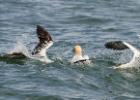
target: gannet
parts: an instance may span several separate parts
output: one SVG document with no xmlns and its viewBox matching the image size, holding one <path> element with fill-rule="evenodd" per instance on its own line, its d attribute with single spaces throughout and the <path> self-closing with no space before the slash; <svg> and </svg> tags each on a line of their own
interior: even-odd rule
<svg viewBox="0 0 140 100">
<path fill-rule="evenodd" d="M 48 33 L 50 32 L 48 32 L 41 26 L 37 25 L 37 30 L 36 31 L 38 32 L 36 32 L 39 39 L 39 43 L 37 45 L 34 49 L 32 53 L 34 59 L 35 58 L 39 60 L 44 62 L 49 63 L 53 62 L 53 61 L 49 59 L 46 53 L 49 48 L 53 45 L 53 41 L 51 35 Z"/>
<path fill-rule="evenodd" d="M 74 56 L 73 57 L 70 62 L 76 64 L 81 64 L 79 65 L 84 64 L 90 64 L 90 60 L 88 56 L 89 55 L 83 55 L 82 53 L 82 49 L 80 45 L 76 45 L 73 49 Z"/>
<path fill-rule="evenodd" d="M 107 42 L 105 45 L 105 47 L 110 49 L 119 50 L 130 49 L 133 53 L 133 57 L 132 58 L 128 63 L 124 64 L 120 64 L 119 66 L 115 66 L 114 69 L 121 68 L 125 69 L 128 68 L 136 67 L 140 67 L 140 51 L 136 48 L 130 44 L 126 42 L 122 41 L 110 41 L 112 42 Z"/>
<path fill-rule="evenodd" d="M 38 39 L 39 39 L 39 42 L 38 43 L 30 55 L 31 56 L 28 56 L 22 52 L 13 52 L 9 54 L 4 54 L 0 56 L 1 57 L 14 59 L 23 58 L 30 58 L 42 61 L 48 63 L 54 62 L 53 61 L 49 59 L 46 53 L 49 48 L 53 45 L 53 41 L 51 35 L 46 31 L 48 30 L 45 30 L 42 26 L 38 25 L 37 26 L 36 31 Z"/>
</svg>

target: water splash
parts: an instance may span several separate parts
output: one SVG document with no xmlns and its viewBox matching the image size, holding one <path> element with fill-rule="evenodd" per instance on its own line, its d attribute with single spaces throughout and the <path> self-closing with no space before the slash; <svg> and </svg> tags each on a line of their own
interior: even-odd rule
<svg viewBox="0 0 140 100">
<path fill-rule="evenodd" d="M 118 62 L 119 63 L 127 63 L 132 59 L 133 55 L 133 53 L 129 50 L 125 50 L 125 51 L 121 53 L 123 54 L 121 54 L 119 59 Z"/>
<path fill-rule="evenodd" d="M 11 54 L 16 52 L 19 53 L 23 53 L 25 56 L 30 57 L 31 57 L 31 55 L 27 47 L 25 42 L 24 42 L 26 38 L 25 36 L 22 36 L 22 40 L 21 38 L 18 38 L 16 43 L 12 49 L 8 51 L 10 52 L 7 53 Z M 23 39 L 23 37 L 24 37 L 24 38 Z"/>
</svg>

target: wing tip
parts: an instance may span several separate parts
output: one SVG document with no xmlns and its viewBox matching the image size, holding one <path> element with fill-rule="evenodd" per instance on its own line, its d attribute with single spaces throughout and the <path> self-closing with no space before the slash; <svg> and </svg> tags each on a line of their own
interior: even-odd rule
<svg viewBox="0 0 140 100">
<path fill-rule="evenodd" d="M 105 47 L 109 49 L 118 50 L 124 50 L 129 48 L 123 43 L 125 42 L 122 41 L 112 41 L 105 43 Z"/>
<path fill-rule="evenodd" d="M 44 27 L 40 25 L 36 25 L 37 28 L 36 29 L 38 36 L 42 38 L 39 39 L 43 38 L 41 39 L 47 39 L 48 43 L 49 41 L 53 41 L 53 40 L 50 34 Z"/>
<path fill-rule="evenodd" d="M 42 28 L 44 27 L 38 24 L 35 26 L 38 28 Z"/>
<path fill-rule="evenodd" d="M 42 27 L 44 26 L 38 25 L 36 25 L 36 27 L 37 33 L 41 33 L 39 32 L 46 30 Z"/>
</svg>

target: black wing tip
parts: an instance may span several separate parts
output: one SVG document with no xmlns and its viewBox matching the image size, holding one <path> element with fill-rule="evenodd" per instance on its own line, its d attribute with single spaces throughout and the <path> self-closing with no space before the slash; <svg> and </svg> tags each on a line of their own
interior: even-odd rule
<svg viewBox="0 0 140 100">
<path fill-rule="evenodd" d="M 43 26 L 41 25 L 36 25 L 37 28 L 43 28 Z"/>
<path fill-rule="evenodd" d="M 45 30 L 43 26 L 39 25 L 36 26 L 37 32 L 43 30 L 44 31 Z"/>
<path fill-rule="evenodd" d="M 53 41 L 51 36 L 49 32 L 42 26 L 41 25 L 37 25 L 37 29 L 36 29 L 38 36 L 40 39 L 44 39 L 48 41 L 49 43 L 49 41 Z"/>
<path fill-rule="evenodd" d="M 36 25 L 37 29 L 39 27 L 43 27 L 40 25 Z"/>
<path fill-rule="evenodd" d="M 106 43 L 105 42 L 105 47 L 109 49 L 118 50 L 124 50 L 129 48 L 122 42 L 124 41 L 111 41 Z"/>
</svg>

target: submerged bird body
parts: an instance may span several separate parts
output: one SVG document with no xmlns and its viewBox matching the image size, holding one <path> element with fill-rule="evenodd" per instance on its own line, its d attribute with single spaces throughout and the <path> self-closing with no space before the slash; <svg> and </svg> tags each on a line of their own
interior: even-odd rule
<svg viewBox="0 0 140 100">
<path fill-rule="evenodd" d="M 72 57 L 71 63 L 78 64 L 90 64 L 90 61 L 88 56 L 86 55 L 82 55 L 82 49 L 80 45 L 76 45 L 73 50 L 74 54 L 73 59 Z"/>
<path fill-rule="evenodd" d="M 0 58 L 4 58 L 15 59 L 24 59 L 28 57 L 24 56 L 26 55 L 20 52 L 14 52 L 11 54 L 2 54 L 1 53 Z"/>
<path fill-rule="evenodd" d="M 126 42 L 120 41 L 111 41 L 113 42 L 109 42 L 105 44 L 106 48 L 117 50 L 119 50 L 130 49 L 133 53 L 133 57 L 132 58 L 128 63 L 119 65 L 120 66 L 116 66 L 113 68 L 117 69 L 115 68 L 124 68 L 122 69 L 136 67 L 140 67 L 140 51 L 136 48 L 130 44 Z"/>
</svg>

